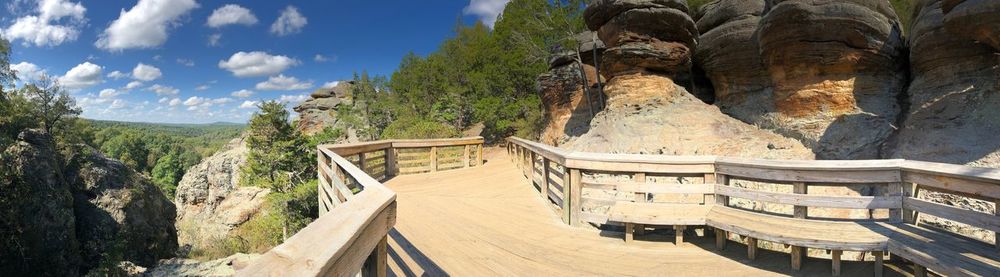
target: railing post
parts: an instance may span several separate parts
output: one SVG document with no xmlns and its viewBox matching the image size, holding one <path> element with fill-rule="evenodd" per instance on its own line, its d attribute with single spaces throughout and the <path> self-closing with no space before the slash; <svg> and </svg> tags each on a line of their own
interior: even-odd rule
<svg viewBox="0 0 1000 277">
<path fill-rule="evenodd" d="M 392 147 L 385 149 L 384 155 L 385 157 L 385 171 L 386 171 L 385 175 L 388 177 L 397 175 L 397 161 L 395 148 Z"/>
<path fill-rule="evenodd" d="M 797 246 L 791 246 L 791 252 L 790 250 L 791 260 L 791 267 L 795 270 L 800 270 L 803 258 L 806 255 L 807 249 L 803 247 Z M 808 217 L 808 208 L 805 206 L 793 206 L 793 217 L 796 218 L 804 219 Z M 794 182 L 793 185 L 793 193 L 798 194 L 807 194 L 807 184 L 803 182 Z"/>
<path fill-rule="evenodd" d="M 366 166 L 366 162 L 365 159 L 366 153 L 363 152 L 358 154 L 358 167 L 364 172 L 370 175 Z"/>
<path fill-rule="evenodd" d="M 580 218 L 580 214 L 582 210 L 581 202 L 582 186 L 582 172 L 578 169 L 570 169 L 570 183 L 568 186 L 570 190 L 570 215 L 569 220 L 571 221 L 571 225 L 576 226 L 582 226 L 583 224 Z"/>
<path fill-rule="evenodd" d="M 387 276 L 387 240 L 388 236 L 384 236 L 371 253 L 365 262 L 362 268 L 361 276 L 383 277 Z"/>
<path fill-rule="evenodd" d="M 435 146 L 436 147 L 431 147 L 430 156 L 430 166 L 431 172 L 436 172 L 437 170 L 437 147 Z"/>
<path fill-rule="evenodd" d="M 537 156 L 535 152 L 531 151 L 532 152 L 529 152 L 529 174 L 529 181 L 530 179 L 533 183 L 534 181 L 535 168 L 535 164 L 537 157 Z M 539 188 L 541 188 L 541 182 L 539 182 Z"/>
<path fill-rule="evenodd" d="M 901 201 L 905 201 L 906 198 L 918 198 L 918 184 L 908 182 L 903 184 L 904 188 L 903 189 L 904 194 Z M 902 210 L 903 222 L 911 224 L 917 224 L 918 215 L 916 211 L 910 210 L 905 208 Z"/>
<path fill-rule="evenodd" d="M 463 159 L 463 167 L 467 168 L 470 167 L 470 145 L 466 145 L 464 146 Z"/>
<path fill-rule="evenodd" d="M 317 183 L 317 189 L 318 213 L 320 217 L 329 211 L 330 207 L 327 207 L 323 200 L 322 200 L 326 192 L 323 186 L 324 181 L 328 180 L 324 177 L 323 168 L 326 164 L 323 152 L 317 149 L 317 178 L 320 179 Z"/>
<path fill-rule="evenodd" d="M 548 183 L 549 167 L 548 168 L 549 162 L 548 158 L 543 157 L 542 166 L 542 179 L 540 183 L 541 187 L 541 190 L 543 198 L 547 203 L 549 199 L 549 187 Z"/>
<path fill-rule="evenodd" d="M 569 169 L 563 165 L 563 170 L 562 174 L 563 178 L 563 191 L 562 189 L 563 197 L 563 202 L 561 207 L 562 211 L 562 218 L 565 224 L 570 225 L 572 224 L 572 213 L 571 215 L 572 208 L 571 203 L 573 203 L 572 196 L 571 186 L 572 180 Z"/>
<path fill-rule="evenodd" d="M 728 233 L 721 229 L 716 228 L 715 231 L 716 248 L 719 250 L 725 249 L 728 238 Z M 713 197 L 715 198 L 716 205 L 727 206 L 729 202 L 729 197 L 727 196 L 717 194 Z M 715 174 L 715 178 L 719 185 L 725 186 L 729 186 L 729 178 L 727 175 L 719 174 Z"/>
<path fill-rule="evenodd" d="M 477 166 L 479 166 L 483 165 L 483 160 L 484 144 L 481 143 L 477 145 L 476 158 L 476 162 Z"/>
<path fill-rule="evenodd" d="M 647 202 L 647 194 L 643 192 L 634 192 L 634 202 L 639 203 L 643 203 Z M 634 174 L 633 181 L 637 183 L 646 183 L 646 174 L 643 172 L 638 172 Z M 641 224 L 635 224 L 634 229 L 635 235 L 645 235 L 645 225 Z M 675 232 L 680 232 L 680 229 L 675 228 Z M 677 243 L 678 245 L 681 243 Z"/>
<path fill-rule="evenodd" d="M 888 196 L 900 200 L 900 206 L 895 209 L 889 209 L 889 221 L 894 223 L 898 223 L 903 221 L 902 208 L 902 198 L 904 194 L 903 189 L 903 184 L 899 182 L 888 183 Z M 872 210 L 868 210 L 870 215 Z"/>
</svg>

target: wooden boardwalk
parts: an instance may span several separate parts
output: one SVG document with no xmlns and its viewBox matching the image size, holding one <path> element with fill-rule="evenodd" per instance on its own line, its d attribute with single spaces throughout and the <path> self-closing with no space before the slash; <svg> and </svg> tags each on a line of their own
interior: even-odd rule
<svg viewBox="0 0 1000 277">
<path fill-rule="evenodd" d="M 423 174 L 397 176 L 385 182 L 386 186 L 397 193 L 397 212 L 395 228 L 389 232 L 388 262 L 391 276 L 542 276 L 553 274 L 557 276 L 767 276 L 787 275 L 808 276 L 830 276 L 829 259 L 808 259 L 801 271 L 793 271 L 789 265 L 787 253 L 761 251 L 756 260 L 746 260 L 746 247 L 732 242 L 724 252 L 715 252 L 712 237 L 695 237 L 691 231 L 687 243 L 674 246 L 671 231 L 655 231 L 627 245 L 622 241 L 622 233 L 602 232 L 595 229 L 571 227 L 561 222 L 559 215 L 544 202 L 502 149 L 488 149 L 485 154 L 486 165 L 479 167 Z M 844 276 L 871 276 L 873 262 L 844 262 Z M 898 275 L 892 270 L 886 270 L 886 276 Z"/>
</svg>

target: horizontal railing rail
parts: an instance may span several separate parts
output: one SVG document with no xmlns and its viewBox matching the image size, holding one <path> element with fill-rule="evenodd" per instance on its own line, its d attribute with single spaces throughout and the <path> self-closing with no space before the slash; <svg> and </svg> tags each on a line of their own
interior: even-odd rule
<svg viewBox="0 0 1000 277">
<path fill-rule="evenodd" d="M 396 219 L 396 194 L 380 182 L 413 166 L 411 162 L 400 160 L 400 156 L 415 156 L 400 150 L 417 150 L 417 155 L 430 165 L 419 165 L 427 171 L 433 171 L 482 165 L 483 137 L 472 138 L 413 140 L 395 140 L 318 146 L 318 197 L 320 217 L 280 245 L 263 254 L 259 259 L 239 271 L 237 275 L 250 276 L 355 276 L 359 272 L 364 276 L 386 276 L 387 236 Z M 438 165 L 439 161 L 452 161 L 450 168 L 445 164 Z"/>
</svg>

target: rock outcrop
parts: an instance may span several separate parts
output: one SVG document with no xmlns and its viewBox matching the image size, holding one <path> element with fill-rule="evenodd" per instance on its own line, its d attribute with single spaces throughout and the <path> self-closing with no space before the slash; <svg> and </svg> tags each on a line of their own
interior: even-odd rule
<svg viewBox="0 0 1000 277">
<path fill-rule="evenodd" d="M 335 126 L 337 122 L 336 113 L 338 106 L 346 102 L 353 83 L 352 81 L 342 81 L 332 88 L 319 88 L 310 95 L 311 98 L 298 105 L 294 109 L 299 115 L 297 128 L 301 133 L 309 135 L 322 132 L 324 128 Z"/>
<path fill-rule="evenodd" d="M 541 136 L 541 142 L 552 145 L 560 145 L 587 132 L 591 119 L 601 108 L 599 92 L 596 88 L 598 78 L 594 67 L 587 64 L 580 64 L 575 62 L 575 53 L 568 52 L 555 55 L 551 60 L 549 72 L 542 74 L 538 79 L 541 90 L 541 96 L 547 120 L 547 124 Z M 586 84 L 584 81 L 583 74 L 586 74 Z"/>
<path fill-rule="evenodd" d="M 698 47 L 695 53 L 695 62 L 703 70 L 713 86 L 715 95 L 715 104 L 725 113 L 744 122 L 756 123 L 769 114 L 774 112 L 773 90 L 770 78 L 762 62 L 756 35 L 760 17 L 765 7 L 765 0 L 721 0 L 708 3 L 699 8 L 696 17 L 698 29 L 701 34 Z"/>
<path fill-rule="evenodd" d="M 21 275 L 42 274 L 56 276 L 79 276 L 80 252 L 76 233 L 76 219 L 74 215 L 73 198 L 71 185 L 65 181 L 60 160 L 52 138 L 48 134 L 32 130 L 21 132 L 17 141 L 0 154 L 0 209 L 4 210 L 0 218 L 0 255 L 5 260 L 0 263 L 0 272 L 13 275 Z"/>
<path fill-rule="evenodd" d="M 69 158 L 67 173 L 74 188 L 74 207 L 77 225 L 76 230 L 78 239 L 81 243 L 82 256 L 85 266 L 96 267 L 106 252 L 121 255 L 124 261 L 147 267 L 155 265 L 160 259 L 174 256 L 177 250 L 177 233 L 174 226 L 176 213 L 174 204 L 146 177 L 139 174 L 119 161 L 107 158 L 94 149 Z"/>
<path fill-rule="evenodd" d="M 204 262 L 195 260 L 175 258 L 161 261 L 158 266 L 143 276 L 155 277 L 182 276 L 235 276 L 236 270 L 245 267 L 260 256 L 259 254 L 235 254 L 225 258 Z"/>
<path fill-rule="evenodd" d="M 879 149 L 894 130 L 899 108 L 897 97 L 906 84 L 904 45 L 898 19 L 889 1 L 857 0 L 821 0 L 809 1 L 785 0 L 774 1 L 762 17 L 757 31 L 761 57 L 773 85 L 773 97 L 774 113 L 751 122 L 801 140 L 822 159 L 863 159 L 880 157 Z"/>
<path fill-rule="evenodd" d="M 155 265 L 158 260 L 173 256 L 177 249 L 176 232 L 174 228 L 175 209 L 173 205 L 151 181 L 119 162 L 105 157 L 95 150 L 84 146 L 64 159 L 56 150 L 54 139 L 43 131 L 25 130 L 19 136 L 17 141 L 0 155 L 0 189 L 0 207 L 5 211 L 0 224 L 2 257 L 16 260 L 0 262 L 0 272 L 12 275 L 38 275 L 75 276 L 84 274 L 105 262 L 128 262 L 145 266 Z"/>
<path fill-rule="evenodd" d="M 920 2 L 909 38 L 912 81 L 908 93 L 909 111 L 906 115 L 894 143 L 887 145 L 887 157 L 901 158 L 996 168 L 1000 166 L 1000 112 L 1000 61 L 999 50 L 988 41 L 976 36 L 984 30 L 980 26 L 1000 18 L 1000 9 L 995 1 L 945 1 L 932 0 Z M 922 192 L 920 198 L 978 211 L 993 213 L 992 204 L 959 196 L 930 192 Z M 990 232 L 947 221 L 924 217 L 921 221 L 987 240 L 992 238 Z M 974 11 L 979 15 L 977 20 L 956 20 Z M 958 16 L 948 13 L 942 7 L 954 2 L 962 2 L 952 7 L 950 12 L 960 12 Z"/>
<path fill-rule="evenodd" d="M 188 170 L 178 185 L 175 198 L 177 209 L 177 225 L 179 231 L 178 242 L 185 247 L 199 248 L 206 246 L 223 238 L 231 231 L 247 221 L 256 214 L 264 203 L 269 190 L 255 187 L 239 187 L 241 168 L 246 162 L 248 150 L 243 137 L 232 141 L 217 153 Z"/>
</svg>

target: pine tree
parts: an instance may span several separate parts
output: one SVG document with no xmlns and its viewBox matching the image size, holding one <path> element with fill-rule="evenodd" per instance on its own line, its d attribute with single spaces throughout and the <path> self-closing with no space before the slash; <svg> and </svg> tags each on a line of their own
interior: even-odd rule
<svg viewBox="0 0 1000 277">
<path fill-rule="evenodd" d="M 243 169 L 241 178 L 244 185 L 270 188 L 279 192 L 286 192 L 296 184 L 304 182 L 313 173 L 312 159 L 314 158 L 306 148 L 307 142 L 288 121 L 289 113 L 285 108 L 285 104 L 275 101 L 268 101 L 258 105 L 259 111 L 252 116 L 248 128 L 247 145 L 249 149 L 247 162 Z"/>
</svg>

